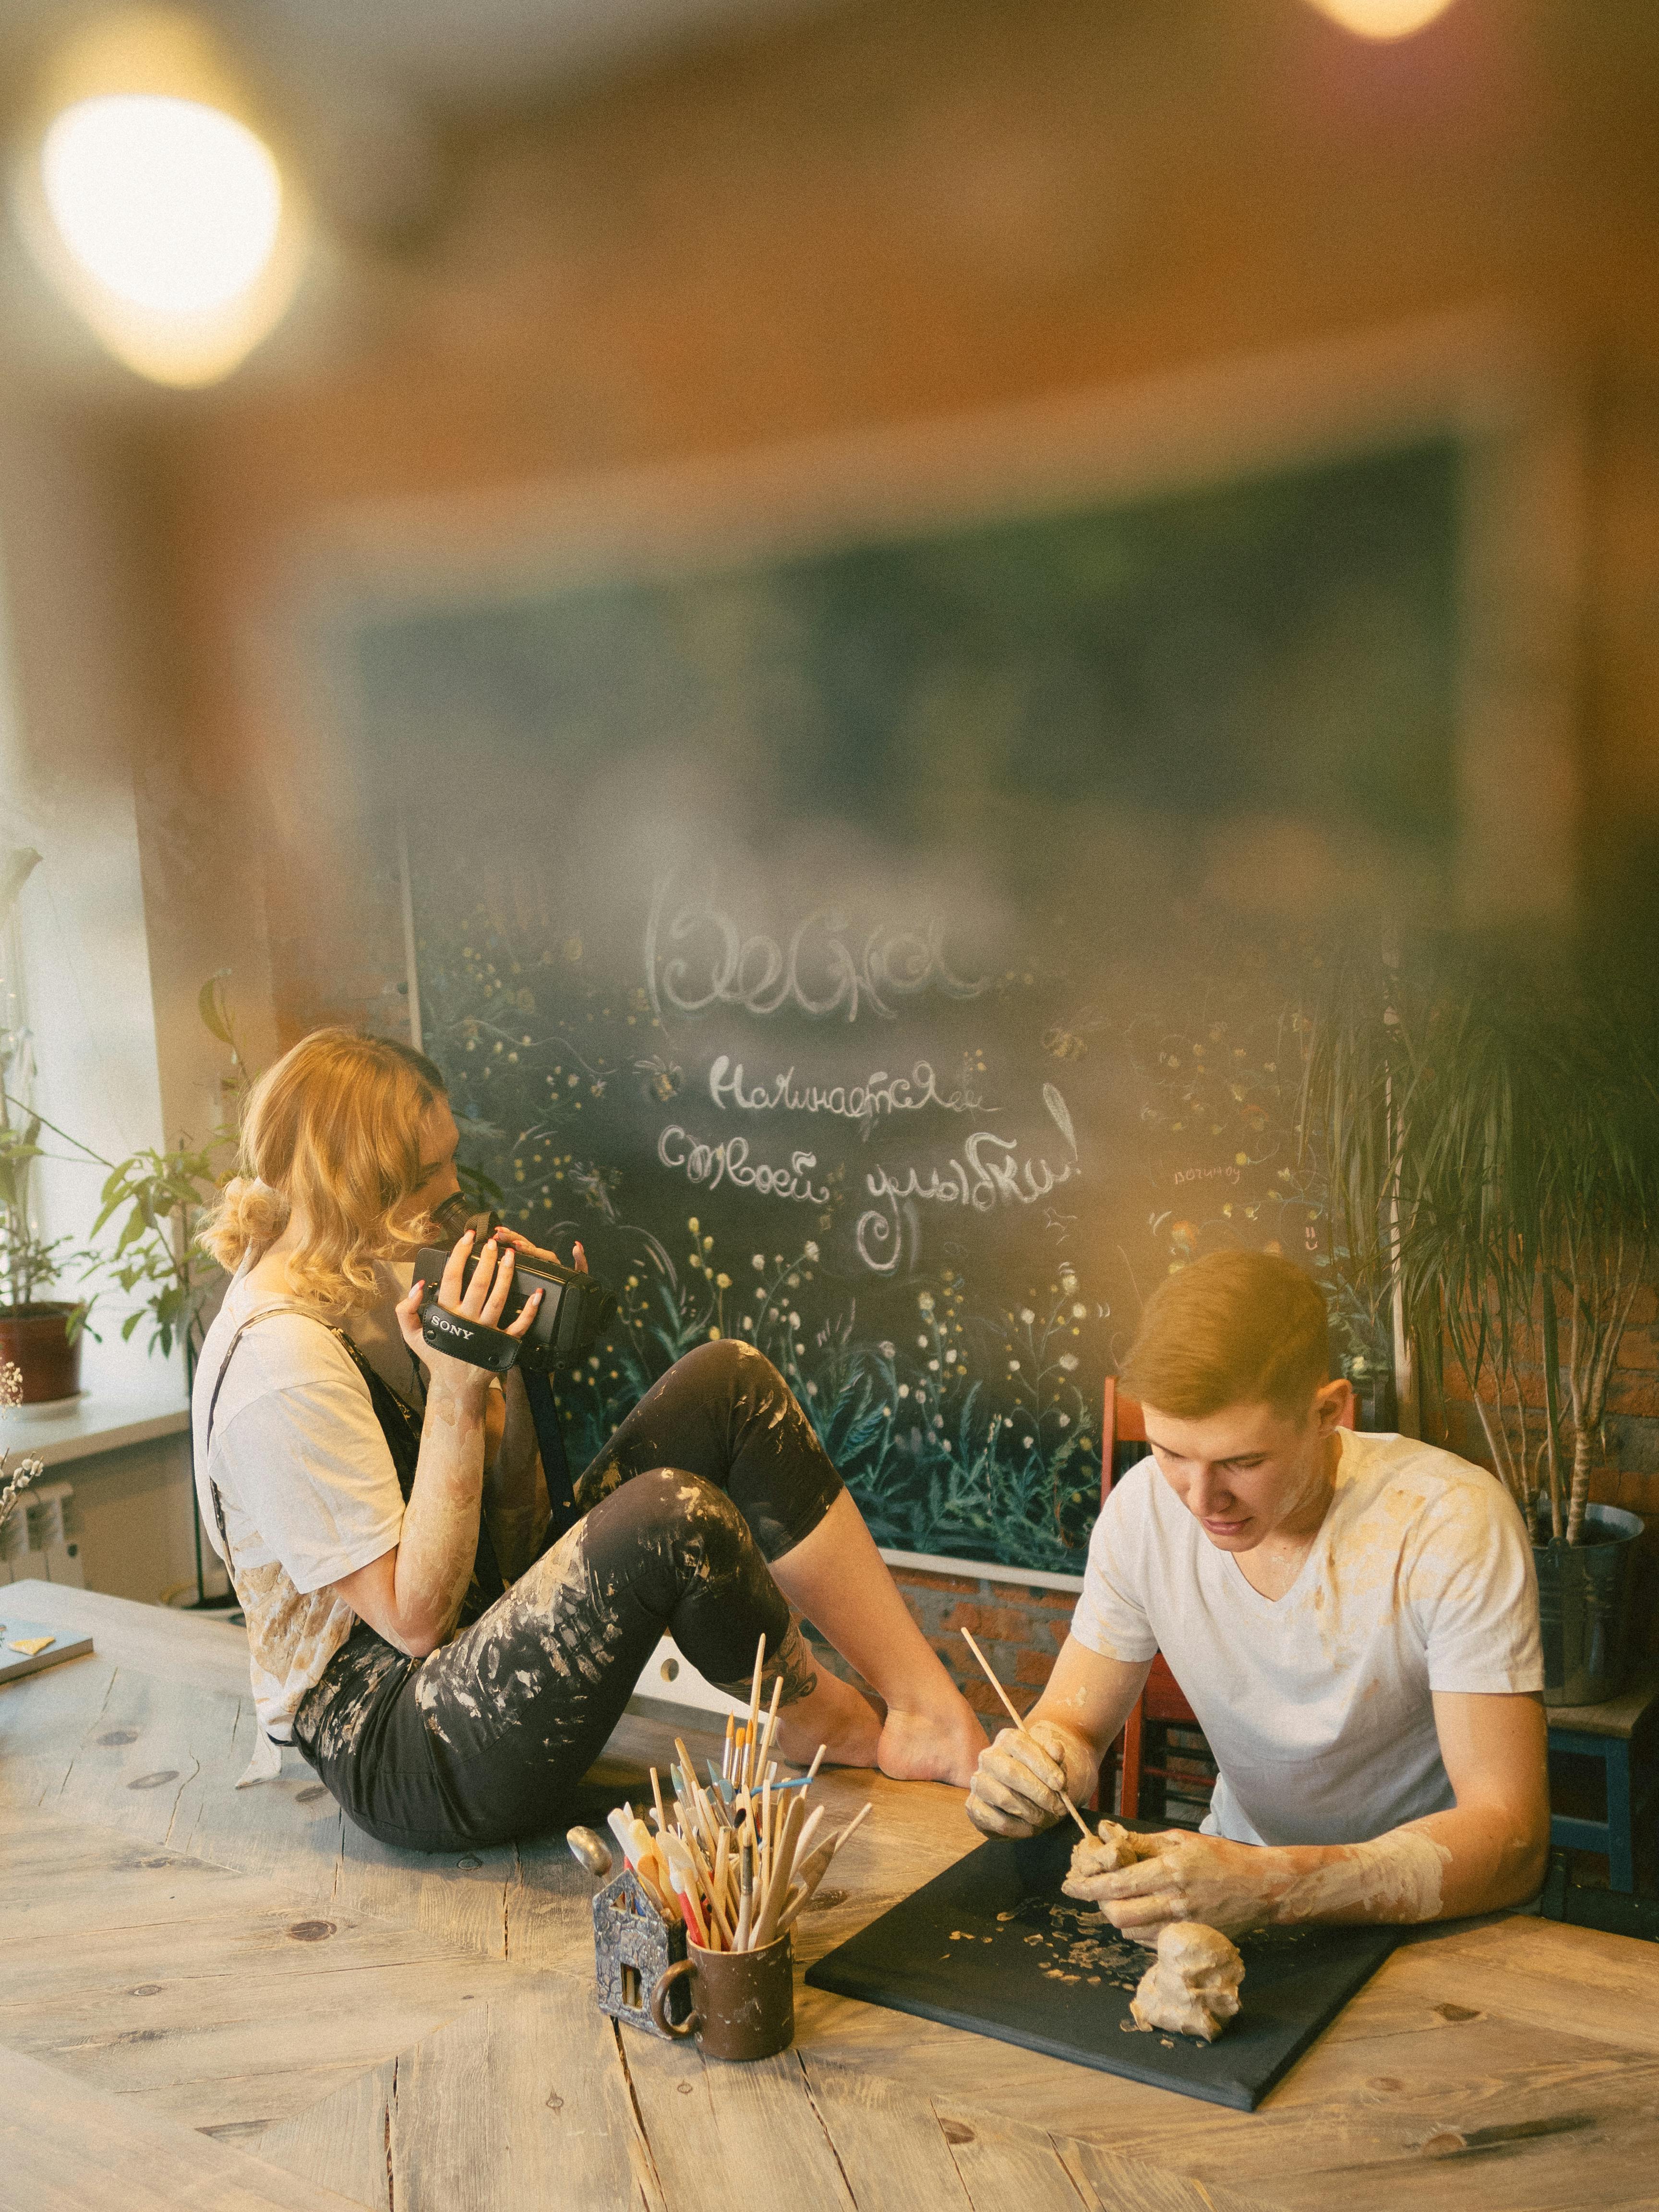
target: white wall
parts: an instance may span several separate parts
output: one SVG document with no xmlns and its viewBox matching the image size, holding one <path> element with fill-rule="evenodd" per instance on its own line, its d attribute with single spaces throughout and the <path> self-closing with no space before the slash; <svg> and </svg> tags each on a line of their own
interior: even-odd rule
<svg viewBox="0 0 1659 2212">
<path fill-rule="evenodd" d="M 36 846 L 43 860 L 21 892 L 17 915 L 26 1008 L 36 1044 L 35 1107 L 108 1159 L 161 1141 L 163 1128 L 131 762 L 142 739 L 117 542 L 94 459 L 80 436 L 0 387 L 0 811 L 8 841 Z M 82 1234 L 91 1225 L 102 1176 L 94 1167 L 43 1161 L 37 1183 L 41 1232 Z M 105 1343 L 88 1345 L 88 1381 L 135 1386 L 149 1372 L 141 1340 L 123 1347 L 113 1307 L 99 1320 Z"/>
</svg>

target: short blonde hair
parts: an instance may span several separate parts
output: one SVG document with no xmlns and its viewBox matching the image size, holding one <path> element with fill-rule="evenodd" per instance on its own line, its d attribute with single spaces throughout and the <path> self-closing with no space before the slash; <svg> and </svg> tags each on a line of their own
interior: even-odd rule
<svg viewBox="0 0 1659 2212">
<path fill-rule="evenodd" d="M 1120 1374 L 1123 1387 L 1143 1402 L 1181 1419 L 1199 1419 L 1234 1405 L 1266 1403 L 1286 1419 L 1301 1419 L 1318 1388 L 1329 1378 L 1328 1322 L 1324 1298 L 1307 1273 L 1283 1257 L 1245 1250 L 1214 1251 L 1164 1279 L 1147 1301 L 1140 1327 Z"/>
<path fill-rule="evenodd" d="M 409 1205 L 423 1181 L 420 1125 L 445 1088 L 434 1064 L 404 1046 L 337 1028 L 319 1029 L 294 1046 L 255 1082 L 245 1103 L 237 1173 L 226 1185 L 221 1204 L 202 1232 L 202 1242 L 221 1265 L 233 1271 L 249 1255 L 256 1259 L 283 1233 L 296 1206 L 310 1227 L 309 1241 L 288 1263 L 295 1295 L 346 1312 L 362 1307 L 378 1294 L 374 1263 L 407 1250 L 425 1224 Z"/>
</svg>

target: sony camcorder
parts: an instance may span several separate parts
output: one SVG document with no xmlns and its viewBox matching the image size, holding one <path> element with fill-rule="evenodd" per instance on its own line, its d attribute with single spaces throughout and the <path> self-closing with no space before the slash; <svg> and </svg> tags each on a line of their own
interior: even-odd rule
<svg viewBox="0 0 1659 2212">
<path fill-rule="evenodd" d="M 614 1296 L 589 1275 L 549 1261 L 515 1253 L 513 1283 L 497 1328 L 467 1318 L 439 1304 L 437 1287 L 455 1243 L 469 1227 L 475 1232 L 474 1255 L 468 1261 L 463 1284 L 469 1282 L 479 1253 L 500 1224 L 499 1215 L 488 1212 L 467 1214 L 465 1199 L 456 1197 L 434 1211 L 434 1220 L 453 1240 L 449 1246 L 422 1248 L 415 1262 L 415 1276 L 427 1286 L 421 1310 L 422 1334 L 428 1346 L 453 1358 L 502 1374 L 515 1364 L 538 1375 L 573 1364 L 588 1352 L 614 1309 Z M 533 1322 L 521 1338 L 507 1334 L 506 1326 L 519 1318 L 530 1295 L 538 1288 L 544 1293 Z"/>
</svg>

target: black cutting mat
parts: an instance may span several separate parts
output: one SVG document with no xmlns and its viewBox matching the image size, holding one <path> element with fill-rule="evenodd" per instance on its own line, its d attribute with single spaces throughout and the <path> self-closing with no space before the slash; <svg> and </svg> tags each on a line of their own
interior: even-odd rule
<svg viewBox="0 0 1659 2212">
<path fill-rule="evenodd" d="M 989 1840 L 808 1969 L 807 1984 L 988 2035 L 1081 2064 L 1239 2109 L 1252 2110 L 1394 1948 L 1399 1931 L 1390 1927 L 1325 1927 L 1279 1930 L 1243 1940 L 1243 2010 L 1215 2044 L 1134 2030 L 1128 2000 L 1151 1960 L 1146 1948 L 1121 1939 L 1093 1906 L 1063 1897 L 1060 1891 L 1075 1836 L 1069 1823 L 1023 1844 Z"/>
</svg>

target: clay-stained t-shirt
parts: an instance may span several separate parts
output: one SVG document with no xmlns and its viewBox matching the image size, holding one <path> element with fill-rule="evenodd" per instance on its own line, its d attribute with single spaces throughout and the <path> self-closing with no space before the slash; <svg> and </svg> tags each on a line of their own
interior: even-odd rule
<svg viewBox="0 0 1659 2212">
<path fill-rule="evenodd" d="M 1161 1650 L 1207 1738 L 1220 1774 L 1204 1830 L 1247 1843 L 1332 1844 L 1364 1840 L 1455 1803 L 1436 1736 L 1431 1692 L 1536 1693 L 1544 1680 L 1532 1548 L 1517 1510 L 1498 1480 L 1449 1453 L 1399 1436 L 1342 1432 L 1334 1500 L 1295 1583 L 1276 1601 L 1252 1589 L 1234 1556 L 1216 1548 L 1148 1456 L 1115 1483 L 1096 1525 L 1072 1633 L 1091 1651 L 1136 1662 Z"/>
<path fill-rule="evenodd" d="M 223 1556 L 209 1482 L 218 1487 L 247 1623 L 252 1686 L 260 1723 L 274 1741 L 290 1741 L 295 1709 L 350 1634 L 358 1616 L 327 1588 L 398 1544 L 404 1508 L 393 1464 L 365 1381 L 345 1347 L 318 1321 L 292 1310 L 271 1312 L 245 1334 L 224 1374 L 208 1448 L 207 1416 L 212 1394 L 237 1328 L 252 1315 L 283 1303 L 251 1287 L 240 1273 L 208 1333 L 198 1364 L 192 1409 L 201 1521 L 216 1551 Z M 374 1366 L 405 1401 L 418 1402 L 420 1374 L 390 1311 L 405 1285 L 396 1269 L 385 1267 L 385 1297 L 351 1325 L 351 1334 Z"/>
</svg>

